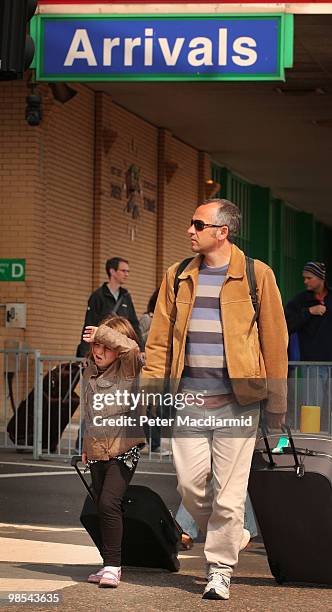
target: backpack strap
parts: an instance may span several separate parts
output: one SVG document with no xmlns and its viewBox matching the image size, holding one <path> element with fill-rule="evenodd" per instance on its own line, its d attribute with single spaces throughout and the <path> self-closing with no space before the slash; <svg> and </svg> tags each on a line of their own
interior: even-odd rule
<svg viewBox="0 0 332 612">
<path fill-rule="evenodd" d="M 120 307 L 124 301 L 124 300 L 126 293 L 127 292 L 123 292 L 118 298 L 112 311 L 113 316 L 114 315 L 117 314 L 118 311 Z"/>
<path fill-rule="evenodd" d="M 253 323 L 258 319 L 259 309 L 257 294 L 257 288 L 255 271 L 254 266 L 254 259 L 248 256 L 245 256 L 246 260 L 246 273 L 249 286 L 250 295 L 252 303 L 255 313 Z M 182 260 L 179 265 L 176 272 L 174 280 L 174 294 L 176 299 L 178 293 L 179 285 L 179 278 L 180 274 L 184 271 L 187 266 L 193 259 L 193 257 Z"/>
<path fill-rule="evenodd" d="M 257 295 L 257 286 L 254 265 L 254 259 L 248 256 L 245 256 L 246 260 L 246 273 L 249 286 L 250 295 L 252 303 L 255 313 L 254 318 L 252 324 L 258 319 L 259 311 L 259 307 Z"/>
<path fill-rule="evenodd" d="M 175 275 L 173 289 L 174 287 L 174 291 L 175 301 L 177 296 L 179 287 L 179 282 L 180 284 L 179 277 L 180 275 L 191 261 L 195 258 L 192 257 L 184 259 L 182 262 L 181 261 L 178 267 Z"/>
</svg>

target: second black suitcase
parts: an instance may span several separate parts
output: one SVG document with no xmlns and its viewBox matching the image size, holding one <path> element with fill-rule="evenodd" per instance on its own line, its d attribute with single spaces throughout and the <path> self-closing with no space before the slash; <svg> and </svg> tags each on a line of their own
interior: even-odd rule
<svg viewBox="0 0 332 612">
<path fill-rule="evenodd" d="M 181 530 L 177 525 L 165 504 L 159 495 L 148 487 L 137 485 L 129 485 L 123 500 L 123 518 L 122 565 L 127 566 L 162 568 L 175 572 L 179 570 L 179 562 L 177 556 L 178 545 L 181 535 Z M 91 489 L 83 507 L 80 518 L 81 522 L 101 553 L 101 538 L 98 517 L 95 504 L 91 496 Z M 79 457 L 73 457 L 72 463 L 88 490 L 88 486 L 77 465 Z"/>
<path fill-rule="evenodd" d="M 277 448 L 281 434 L 266 437 L 260 441 L 254 453 L 249 483 L 249 493 L 263 538 L 271 571 L 278 583 L 291 582 L 302 582 L 332 585 L 332 563 L 331 559 L 332 543 L 332 439 L 306 434 L 298 434 L 289 438 L 288 446 L 283 448 L 281 453 L 270 451 Z M 286 442 L 290 432 L 287 427 Z"/>
<path fill-rule="evenodd" d="M 74 391 L 79 379 L 79 366 L 75 363 L 65 363 L 58 367 L 54 368 L 47 373 L 43 379 L 43 402 L 42 411 L 43 415 L 42 424 L 42 447 L 50 452 L 55 452 L 60 439 L 63 432 L 77 408 L 79 404 L 79 397 Z M 34 413 L 35 391 L 33 387 L 26 399 L 22 400 L 16 410 L 13 404 L 14 413 L 7 425 L 7 431 L 12 442 L 18 446 L 33 446 L 34 422 Z M 11 398 L 13 402 L 12 394 Z"/>
</svg>

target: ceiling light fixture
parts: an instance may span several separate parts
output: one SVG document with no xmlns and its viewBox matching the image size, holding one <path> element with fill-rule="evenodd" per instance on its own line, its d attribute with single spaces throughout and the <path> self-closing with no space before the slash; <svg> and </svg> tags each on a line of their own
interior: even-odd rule
<svg viewBox="0 0 332 612">
<path fill-rule="evenodd" d="M 49 83 L 49 85 L 55 100 L 63 104 L 69 102 L 72 98 L 76 96 L 78 92 L 72 88 L 65 82 L 55 82 L 53 83 Z"/>
</svg>

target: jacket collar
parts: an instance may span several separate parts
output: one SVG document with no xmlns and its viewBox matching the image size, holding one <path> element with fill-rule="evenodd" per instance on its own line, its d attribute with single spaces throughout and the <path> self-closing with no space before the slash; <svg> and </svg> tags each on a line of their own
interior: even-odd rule
<svg viewBox="0 0 332 612">
<path fill-rule="evenodd" d="M 231 258 L 230 261 L 227 276 L 234 278 L 243 278 L 245 274 L 245 255 L 243 251 L 238 248 L 235 244 L 232 244 Z"/>
<path fill-rule="evenodd" d="M 242 250 L 241 250 L 234 244 L 232 244 L 231 252 L 231 256 L 227 273 L 227 277 L 238 278 L 243 278 L 245 274 L 245 256 Z M 180 281 L 190 277 L 194 280 L 197 279 L 200 267 L 203 260 L 203 255 L 196 255 L 179 276 Z"/>
<path fill-rule="evenodd" d="M 102 291 L 105 296 L 114 300 L 114 296 L 113 295 L 109 290 L 108 285 L 107 287 L 107 282 L 104 282 L 102 286 Z M 119 291 L 119 297 L 128 293 L 128 290 L 120 286 Z"/>
<path fill-rule="evenodd" d="M 303 294 L 307 299 L 309 301 L 315 299 L 315 295 L 314 291 L 310 290 L 305 290 L 303 293 Z M 331 295 L 332 293 L 332 287 L 326 285 L 325 288 L 327 291 L 327 295 Z"/>
</svg>

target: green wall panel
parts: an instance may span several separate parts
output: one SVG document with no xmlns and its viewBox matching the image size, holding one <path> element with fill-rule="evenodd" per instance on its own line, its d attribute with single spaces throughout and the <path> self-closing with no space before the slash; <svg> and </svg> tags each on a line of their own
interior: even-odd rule
<svg viewBox="0 0 332 612">
<path fill-rule="evenodd" d="M 256 186 L 251 186 L 250 195 L 250 203 L 251 209 L 250 213 L 251 256 L 272 265 L 272 255 L 270 247 L 272 242 L 271 231 L 271 211 L 270 194 L 269 189 Z"/>
<path fill-rule="evenodd" d="M 212 178 L 222 185 L 218 197 L 226 198 L 234 202 L 239 206 L 242 216 L 242 227 L 237 243 L 247 254 L 268 263 L 274 270 L 284 303 L 304 289 L 302 277 L 303 266 L 307 260 L 314 260 L 323 261 L 327 267 L 329 284 L 332 284 L 332 228 L 323 224 L 315 219 L 313 215 L 296 210 L 281 200 L 271 197 L 269 189 L 251 184 L 225 168 L 212 163 Z"/>
<path fill-rule="evenodd" d="M 220 191 L 216 193 L 215 197 L 220 198 L 227 198 L 227 182 L 228 170 L 224 167 L 222 167 L 216 164 L 212 164 L 211 169 L 211 175 L 212 179 L 221 185 Z"/>
<path fill-rule="evenodd" d="M 284 207 L 284 203 L 280 199 L 271 198 L 271 242 L 270 246 L 272 262 L 271 266 L 274 271 L 282 296 L 284 292 L 284 273 L 283 250 L 283 237 L 282 224 Z"/>
</svg>

